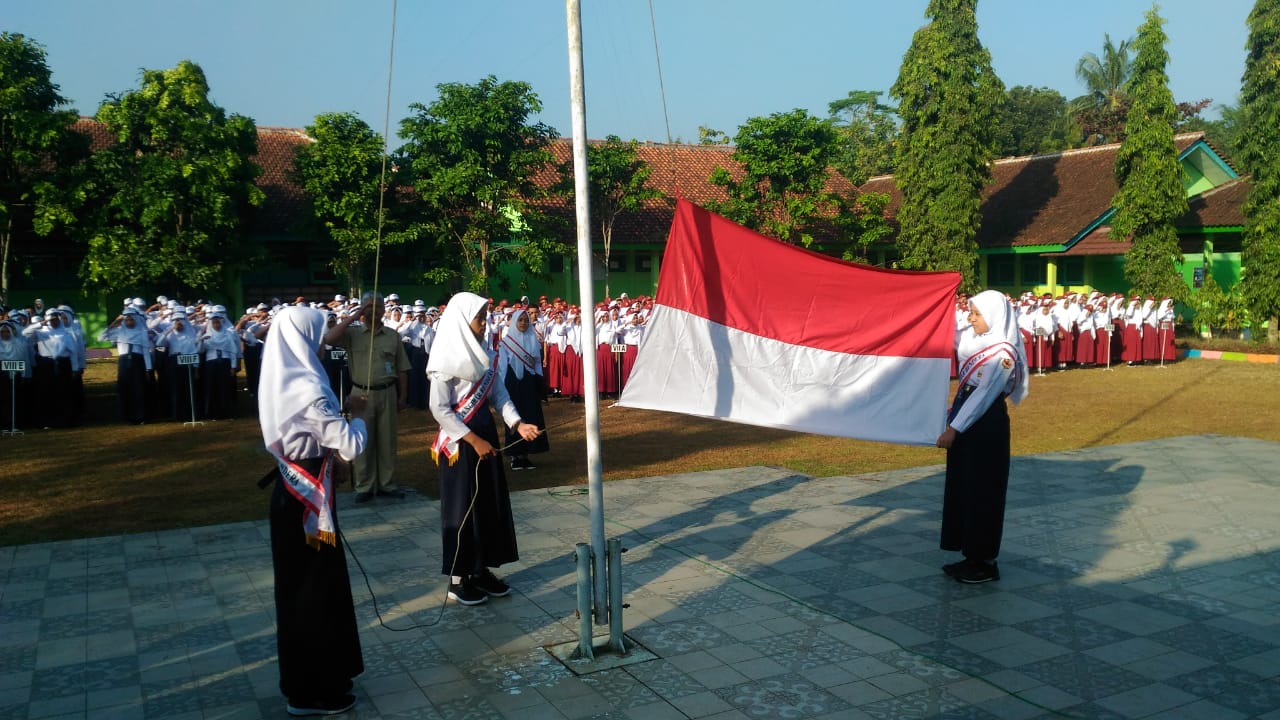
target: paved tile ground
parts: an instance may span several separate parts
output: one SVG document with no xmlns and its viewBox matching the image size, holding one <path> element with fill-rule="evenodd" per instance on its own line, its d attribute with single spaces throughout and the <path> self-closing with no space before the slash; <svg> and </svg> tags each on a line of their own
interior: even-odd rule
<svg viewBox="0 0 1280 720">
<path fill-rule="evenodd" d="M 388 628 L 380 626 L 360 568 L 351 564 L 366 664 L 352 718 L 586 718 L 652 720 L 675 718 L 1134 718 L 1280 718 L 1280 444 L 1219 436 L 1197 436 L 1014 459 L 1000 582 L 977 586 L 958 585 L 938 570 L 950 558 L 936 548 L 943 470 L 936 466 L 854 477 L 806 478 L 782 469 L 760 467 L 613 482 L 605 488 L 609 535 L 623 537 L 627 633 L 658 659 L 577 676 L 541 648 L 576 639 L 573 545 L 587 539 L 585 498 L 568 489 L 520 493 L 513 498 L 523 560 L 503 570 L 517 593 L 476 608 L 443 605 L 437 504 L 419 497 L 355 508 L 343 494 L 342 523 L 349 543 L 362 563 Z M 276 686 L 271 569 L 264 521 L 0 549 L 0 718 L 233 718 L 286 717 Z"/>
</svg>

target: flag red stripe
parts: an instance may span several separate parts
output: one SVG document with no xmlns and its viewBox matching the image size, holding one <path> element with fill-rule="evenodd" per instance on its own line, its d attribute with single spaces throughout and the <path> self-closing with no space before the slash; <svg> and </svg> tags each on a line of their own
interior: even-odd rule
<svg viewBox="0 0 1280 720">
<path fill-rule="evenodd" d="M 904 357 L 951 358 L 954 341 L 954 295 L 960 280 L 959 273 L 886 270 L 852 263 L 773 240 L 679 198 L 661 269 L 656 302 L 739 330 L 788 343 L 843 353 Z"/>
</svg>

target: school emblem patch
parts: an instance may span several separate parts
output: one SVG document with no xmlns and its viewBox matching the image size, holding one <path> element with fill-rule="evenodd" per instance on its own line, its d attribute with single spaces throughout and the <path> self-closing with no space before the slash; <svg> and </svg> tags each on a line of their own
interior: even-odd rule
<svg viewBox="0 0 1280 720">
<path fill-rule="evenodd" d="M 1013 361 L 1007 357 L 1002 360 L 1002 367 L 1007 370 L 1013 368 Z"/>
</svg>

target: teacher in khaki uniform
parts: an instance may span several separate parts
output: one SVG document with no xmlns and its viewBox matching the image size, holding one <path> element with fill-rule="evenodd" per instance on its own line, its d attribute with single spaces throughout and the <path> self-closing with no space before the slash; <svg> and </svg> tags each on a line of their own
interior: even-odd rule
<svg viewBox="0 0 1280 720">
<path fill-rule="evenodd" d="M 357 503 L 367 502 L 376 494 L 400 499 L 405 496 L 394 480 L 398 423 L 397 413 L 407 406 L 409 360 L 398 333 L 383 325 L 384 301 L 380 295 L 365 293 L 359 310 L 344 317 L 325 334 L 325 343 L 348 350 L 348 366 L 355 392 L 368 398 L 365 416 L 369 438 L 365 451 L 356 457 L 353 463 L 353 474 Z M 363 324 L 352 325 L 359 318 Z"/>
</svg>

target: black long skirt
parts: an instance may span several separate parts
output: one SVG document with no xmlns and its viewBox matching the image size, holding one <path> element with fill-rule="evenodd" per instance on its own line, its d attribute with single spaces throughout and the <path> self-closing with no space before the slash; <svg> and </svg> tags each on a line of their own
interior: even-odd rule
<svg viewBox="0 0 1280 720">
<path fill-rule="evenodd" d="M 541 377 L 526 370 L 523 378 L 517 379 L 513 370 L 509 366 L 504 382 L 507 391 L 523 421 L 544 429 L 546 425 L 541 401 L 542 391 Z M 547 433 L 543 432 L 532 442 L 524 440 L 514 429 L 507 427 L 505 433 L 507 454 L 513 456 L 525 456 L 549 451 L 549 443 Z"/>
<path fill-rule="evenodd" d="M 126 353 L 118 357 L 116 388 L 120 419 L 127 423 L 140 424 L 147 419 L 147 389 L 149 372 L 146 368 L 144 356 L 139 353 Z"/>
<path fill-rule="evenodd" d="M 302 524 L 304 506 L 284 487 L 284 482 L 277 477 L 271 498 L 270 517 L 272 557 L 274 566 L 278 659 L 281 692 L 292 701 L 306 702 L 334 697 L 350 691 L 354 680 L 364 669 L 352 596 L 343 547 L 321 543 L 319 550 L 307 543 Z M 319 470 L 316 462 L 309 470 Z M 338 522 L 335 509 L 334 522 Z"/>
<path fill-rule="evenodd" d="M 1001 544 L 1010 465 L 1010 426 L 1006 402 L 1000 398 L 969 429 L 959 434 L 948 451 L 941 532 L 941 549 L 952 551 L 961 551 L 966 558 L 981 561 L 992 561 L 998 556 Z"/>
<path fill-rule="evenodd" d="M 518 560 L 518 551 L 508 489 L 501 455 L 481 459 L 468 443 L 460 441 L 455 462 L 451 464 L 442 454 L 438 461 L 443 550 L 442 559 L 442 574 L 463 576 L 477 574 L 486 568 L 493 568 Z M 486 406 L 477 412 L 468 427 L 495 447 L 499 447 L 496 428 L 490 408 Z"/>
</svg>

